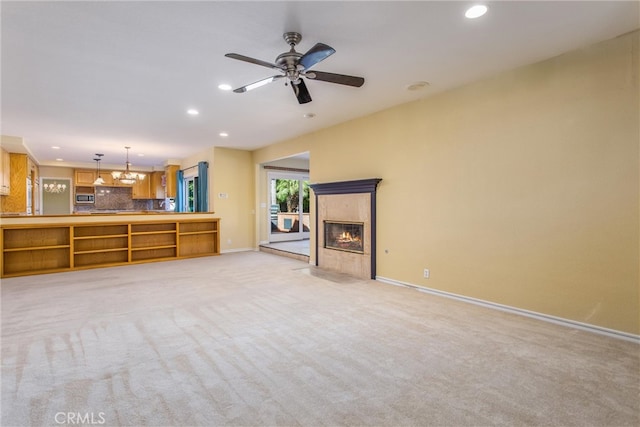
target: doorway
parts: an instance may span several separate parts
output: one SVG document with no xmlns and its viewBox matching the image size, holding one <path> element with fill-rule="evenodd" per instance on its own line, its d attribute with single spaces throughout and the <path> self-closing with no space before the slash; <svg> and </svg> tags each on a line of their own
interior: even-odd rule
<svg viewBox="0 0 640 427">
<path fill-rule="evenodd" d="M 40 182 L 42 215 L 68 215 L 71 213 L 73 189 L 71 185 L 71 179 L 61 178 L 51 178 L 41 177 Z M 54 192 L 45 191 L 45 188 L 50 185 L 54 188 L 65 188 L 60 191 L 52 191 Z"/>
<path fill-rule="evenodd" d="M 309 176 L 305 174 L 298 174 L 290 172 L 268 172 L 270 209 L 269 214 L 269 242 L 279 242 L 309 239 Z"/>
</svg>

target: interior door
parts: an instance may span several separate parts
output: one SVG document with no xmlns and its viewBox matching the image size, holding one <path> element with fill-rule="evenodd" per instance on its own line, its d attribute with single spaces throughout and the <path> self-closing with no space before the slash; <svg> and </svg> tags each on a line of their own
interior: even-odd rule
<svg viewBox="0 0 640 427">
<path fill-rule="evenodd" d="M 269 195 L 270 203 L 268 217 L 269 231 L 269 242 L 298 240 L 309 239 L 309 180 L 308 175 L 289 173 L 268 173 L 269 185 Z"/>
</svg>

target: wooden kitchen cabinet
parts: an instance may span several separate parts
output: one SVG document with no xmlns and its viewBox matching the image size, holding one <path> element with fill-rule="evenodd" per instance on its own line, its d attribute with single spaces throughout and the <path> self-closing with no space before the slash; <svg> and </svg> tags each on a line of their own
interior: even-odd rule
<svg viewBox="0 0 640 427">
<path fill-rule="evenodd" d="M 32 183 L 38 175 L 36 164 L 30 159 L 28 155 L 21 153 L 5 153 L 5 156 L 9 157 L 10 163 L 9 168 L 11 171 L 9 185 L 11 192 L 0 199 L 0 212 L 4 213 L 21 214 L 31 214 L 33 210 L 33 199 L 38 196 L 37 192 L 37 187 L 32 185 L 30 193 L 28 195 L 27 186 L 27 178 L 30 178 Z M 31 199 L 31 205 L 28 204 Z M 31 208 L 31 212 L 27 211 Z"/>
<path fill-rule="evenodd" d="M 169 165 L 165 167 L 165 197 L 170 198 L 175 198 L 177 193 L 177 179 L 176 174 L 180 167 L 177 165 Z"/>
<path fill-rule="evenodd" d="M 10 156 L 8 152 L 4 149 L 0 149 L 0 168 L 2 168 L 0 174 L 0 195 L 6 195 L 10 194 Z"/>
<path fill-rule="evenodd" d="M 151 175 L 147 174 L 144 179 L 137 179 L 136 181 L 132 186 L 132 199 L 151 199 L 150 184 L 150 176 Z"/>
<path fill-rule="evenodd" d="M 150 184 L 151 198 L 158 199 L 164 199 L 165 195 L 164 176 L 165 176 L 164 172 L 155 171 L 151 175 L 150 180 Z"/>
<path fill-rule="evenodd" d="M 101 171 L 100 173 L 100 177 L 102 178 L 104 182 L 102 185 L 105 186 L 115 186 L 116 184 L 110 172 Z"/>
<path fill-rule="evenodd" d="M 92 170 L 87 170 L 75 169 L 75 186 L 93 186 L 96 178 L 96 171 Z"/>
</svg>

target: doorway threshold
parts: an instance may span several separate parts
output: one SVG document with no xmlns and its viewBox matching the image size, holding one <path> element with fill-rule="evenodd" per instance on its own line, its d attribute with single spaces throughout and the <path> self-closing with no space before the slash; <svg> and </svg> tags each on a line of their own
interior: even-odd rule
<svg viewBox="0 0 640 427">
<path fill-rule="evenodd" d="M 307 262 L 308 264 L 310 257 L 310 242 L 308 238 L 303 240 L 268 243 L 259 245 L 259 250 L 265 252 L 281 256 L 283 256 Z"/>
</svg>

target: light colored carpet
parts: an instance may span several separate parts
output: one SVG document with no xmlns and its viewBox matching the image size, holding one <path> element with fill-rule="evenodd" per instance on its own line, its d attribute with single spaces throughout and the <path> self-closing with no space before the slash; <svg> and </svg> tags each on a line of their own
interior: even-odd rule
<svg viewBox="0 0 640 427">
<path fill-rule="evenodd" d="M 293 426 L 506 425 L 619 426 L 640 424 L 640 366 L 639 345 L 421 293 L 415 290 L 323 273 L 304 263 L 256 251 L 204 258 L 8 279 L 2 280 L 2 426 L 56 425 L 71 412 L 101 425 L 156 426 Z"/>
</svg>

